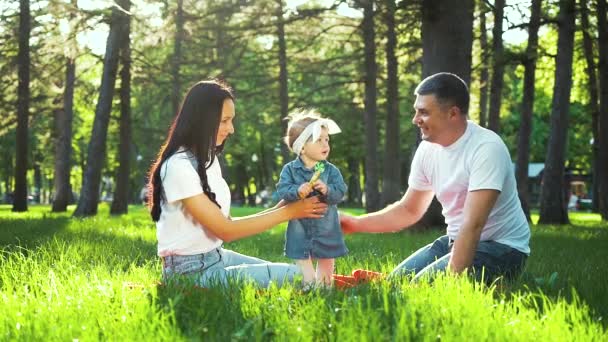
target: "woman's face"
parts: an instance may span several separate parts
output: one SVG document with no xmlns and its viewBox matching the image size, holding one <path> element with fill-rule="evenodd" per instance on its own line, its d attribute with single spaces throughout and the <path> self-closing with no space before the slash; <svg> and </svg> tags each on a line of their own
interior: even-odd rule
<svg viewBox="0 0 608 342">
<path fill-rule="evenodd" d="M 234 133 L 233 120 L 235 116 L 235 111 L 234 102 L 230 99 L 225 99 L 223 105 L 222 112 L 219 126 L 216 141 L 216 146 L 222 145 L 228 136 Z"/>
</svg>

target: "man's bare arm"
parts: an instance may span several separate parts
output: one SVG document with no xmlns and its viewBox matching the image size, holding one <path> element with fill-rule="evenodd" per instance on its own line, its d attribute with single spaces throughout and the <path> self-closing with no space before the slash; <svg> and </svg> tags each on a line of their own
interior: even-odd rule
<svg viewBox="0 0 608 342">
<path fill-rule="evenodd" d="M 448 266 L 448 270 L 458 273 L 471 266 L 480 237 L 482 230 L 486 223 L 489 215 L 496 202 L 500 192 L 496 190 L 488 189 L 469 192 L 465 201 L 464 210 L 464 219 L 457 239 L 454 245 L 451 257 Z"/>
<path fill-rule="evenodd" d="M 434 195 L 432 191 L 420 191 L 409 188 L 400 201 L 394 203 L 379 211 L 355 217 L 348 215 L 342 214 L 340 219 L 343 231 L 347 233 L 356 232 L 368 232 L 372 233 L 391 232 L 397 231 L 410 226 L 417 222 L 423 216 L 431 202 Z"/>
</svg>

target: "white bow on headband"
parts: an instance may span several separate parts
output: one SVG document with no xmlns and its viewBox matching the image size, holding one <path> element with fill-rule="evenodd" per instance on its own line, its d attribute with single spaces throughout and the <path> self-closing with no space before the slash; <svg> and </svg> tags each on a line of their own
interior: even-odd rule
<svg viewBox="0 0 608 342">
<path fill-rule="evenodd" d="M 304 146 L 308 139 L 312 137 L 313 142 L 319 139 L 323 127 L 328 128 L 328 134 L 336 134 L 341 132 L 341 130 L 337 124 L 333 120 L 329 119 L 318 119 L 307 126 L 298 137 L 295 141 L 292 146 L 292 150 L 299 156 Z"/>
</svg>

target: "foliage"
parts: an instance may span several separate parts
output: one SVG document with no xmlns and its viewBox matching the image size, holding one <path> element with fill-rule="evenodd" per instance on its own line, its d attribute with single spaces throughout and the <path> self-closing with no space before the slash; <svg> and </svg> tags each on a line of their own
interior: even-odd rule
<svg viewBox="0 0 608 342">
<path fill-rule="evenodd" d="M 283 163 L 280 153 L 282 137 L 279 102 L 277 24 L 278 2 L 269 0 L 251 1 L 226 0 L 207 2 L 186 0 L 184 4 L 184 30 L 180 68 L 181 95 L 195 82 L 212 76 L 226 79 L 236 89 L 236 133 L 228 142 L 223 158 L 225 175 L 235 196 L 250 196 L 263 189 L 273 190 Z M 364 157 L 363 96 L 363 43 L 359 32 L 362 14 L 352 7 L 347 14 L 337 9 L 349 7 L 350 2 L 310 1 L 295 7 L 283 4 L 287 50 L 289 108 L 316 107 L 322 115 L 333 118 L 345 132 L 333 138 L 330 160 L 339 167 L 346 180 L 362 175 Z M 66 56 L 75 56 L 77 77 L 74 100 L 72 188 L 79 193 L 101 75 L 102 56 L 82 43 L 93 32 L 106 34 L 110 2 L 100 3 L 98 8 L 77 8 L 68 0 L 32 1 L 34 24 L 32 34 L 32 91 L 30 133 L 30 169 L 37 163 L 42 169 L 44 199 L 51 199 L 54 156 L 54 112 L 62 107 L 65 60 Z M 164 140 L 174 114 L 171 94 L 176 22 L 176 1 L 135 0 L 132 9 L 132 113 L 134 125 L 132 143 L 131 200 L 135 202 L 146 179 L 148 170 Z M 398 39 L 397 54 L 399 64 L 400 158 L 405 185 L 412 151 L 415 147 L 415 128 L 410 122 L 414 86 L 420 81 L 421 69 L 420 4 L 399 2 L 396 18 Z M 18 2 L 13 0 L 0 7 L 0 133 L 0 195 L 12 191 L 17 78 L 16 63 L 17 48 Z M 546 154 L 556 51 L 557 31 L 554 23 L 546 22 L 540 30 L 540 58 L 538 62 L 530 162 L 543 162 Z M 591 163 L 591 123 L 581 34 L 577 31 L 567 157 L 568 165 L 589 170 Z M 523 71 L 520 58 L 526 42 L 506 45 L 505 51 L 509 59 L 506 67 L 502 112 L 502 135 L 514 159 L 521 110 Z M 386 73 L 384 5 L 378 1 L 376 23 L 377 31 L 379 162 L 382 167 L 386 109 Z M 110 193 L 117 164 L 118 124 L 118 106 L 114 106 L 108 134 L 106 163 L 103 171 L 105 192 Z M 477 119 L 478 83 L 472 81 L 471 119 Z M 480 50 L 474 43 L 472 80 L 478 79 Z M 553 19 L 558 12 L 555 2 L 547 2 L 544 7 L 544 18 Z M 591 18 L 592 37 L 597 37 L 597 25 L 593 14 Z M 527 7 L 522 3 L 515 5 L 525 18 Z M 30 171 L 30 193 L 35 192 Z M 348 170 L 360 170 L 354 175 Z"/>
</svg>

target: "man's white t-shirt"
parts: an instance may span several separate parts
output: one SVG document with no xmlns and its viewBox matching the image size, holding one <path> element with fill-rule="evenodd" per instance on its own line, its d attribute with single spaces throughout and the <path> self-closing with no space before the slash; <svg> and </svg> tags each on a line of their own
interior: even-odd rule
<svg viewBox="0 0 608 342">
<path fill-rule="evenodd" d="M 432 190 L 441 204 L 447 225 L 447 236 L 457 240 L 464 217 L 464 205 L 467 194 L 473 190 L 492 189 L 500 191 L 497 201 L 490 214 L 481 234 L 480 241 L 492 240 L 507 245 L 529 255 L 530 229 L 518 197 L 516 183 L 509 152 L 501 138 L 492 131 L 479 126 L 472 121 L 468 121 L 466 131 L 456 142 L 446 147 L 425 141 L 421 142 L 415 154 L 409 179 L 409 186 L 415 189 L 425 191 Z"/>
<path fill-rule="evenodd" d="M 203 193 L 200 178 L 191 160 L 192 155 L 182 149 L 167 159 L 161 166 L 160 174 L 164 193 L 164 197 L 161 201 L 161 212 L 160 219 L 156 224 L 157 228 L 158 256 L 179 255 L 191 255 L 204 253 L 221 246 L 223 241 L 199 224 L 186 212 L 181 200 Z M 212 192 L 216 194 L 216 200 L 221 207 L 222 213 L 228 218 L 231 200 L 229 187 L 223 178 L 219 163 L 216 158 L 206 171 L 208 183 Z"/>
</svg>

